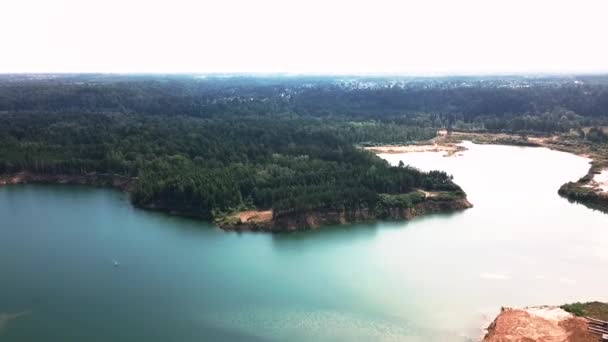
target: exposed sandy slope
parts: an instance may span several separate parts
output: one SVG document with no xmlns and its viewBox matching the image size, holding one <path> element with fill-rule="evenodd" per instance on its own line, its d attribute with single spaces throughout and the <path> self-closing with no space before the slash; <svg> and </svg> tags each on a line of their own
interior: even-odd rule
<svg viewBox="0 0 608 342">
<path fill-rule="evenodd" d="M 242 211 L 237 214 L 241 222 L 246 223 L 248 222 L 253 223 L 257 223 L 268 222 L 272 220 L 273 214 L 272 210 L 260 211 L 252 210 L 247 211 Z"/>
<path fill-rule="evenodd" d="M 599 337 L 592 334 L 587 331 L 587 323 L 585 319 L 574 316 L 558 307 L 537 307 L 533 308 L 518 309 L 503 308 L 495 320 L 488 328 L 488 332 L 483 341 L 486 342 L 597 342 Z"/>
</svg>

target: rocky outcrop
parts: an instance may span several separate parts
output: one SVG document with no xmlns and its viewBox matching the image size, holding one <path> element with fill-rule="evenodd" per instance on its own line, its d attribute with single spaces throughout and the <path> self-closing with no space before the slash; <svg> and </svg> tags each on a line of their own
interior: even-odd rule
<svg viewBox="0 0 608 342">
<path fill-rule="evenodd" d="M 225 230 L 248 231 L 286 232 L 293 231 L 315 229 L 328 225 L 334 225 L 370 221 L 381 219 L 398 220 L 408 220 L 420 216 L 435 213 L 448 212 L 466 209 L 472 207 L 471 203 L 464 197 L 455 199 L 443 200 L 428 199 L 411 207 L 403 208 L 394 207 L 385 209 L 382 213 L 366 208 L 361 208 L 354 210 L 321 210 L 299 213 L 294 213 L 278 215 L 274 215 L 272 220 L 264 222 L 245 222 L 219 223 L 220 227 Z"/>
</svg>

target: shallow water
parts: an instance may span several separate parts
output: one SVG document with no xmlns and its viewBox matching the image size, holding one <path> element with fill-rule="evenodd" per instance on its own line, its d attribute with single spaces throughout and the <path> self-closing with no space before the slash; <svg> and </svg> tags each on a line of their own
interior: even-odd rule
<svg viewBox="0 0 608 342">
<path fill-rule="evenodd" d="M 74 186 L 11 185 L 0 189 L 0 315 L 26 313 L 4 322 L 0 341 L 220 341 L 341 341 L 467 341 L 480 336 L 482 327 L 504 306 L 551 304 L 582 300 L 608 300 L 608 215 L 569 202 L 556 194 L 561 183 L 578 179 L 588 171 L 588 159 L 546 149 L 466 144 L 469 148 L 462 156 L 444 157 L 439 153 L 416 153 L 383 156 L 396 165 L 401 160 L 422 169 L 445 169 L 464 188 L 475 207 L 462 212 L 425 217 L 406 222 L 387 222 L 336 227 L 294 234 L 225 233 L 205 223 L 143 211 L 131 207 L 126 195 L 115 191 Z"/>
</svg>

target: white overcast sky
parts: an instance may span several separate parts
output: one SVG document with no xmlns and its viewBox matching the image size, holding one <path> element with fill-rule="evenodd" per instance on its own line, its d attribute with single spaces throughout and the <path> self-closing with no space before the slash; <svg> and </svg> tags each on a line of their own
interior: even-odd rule
<svg viewBox="0 0 608 342">
<path fill-rule="evenodd" d="M 0 72 L 256 72 L 450 74 L 477 73 L 608 72 L 608 0 L 416 0 L 412 1 L 368 0 L 364 1 L 300 0 L 237 0 L 197 1 L 175 0 L 160 1 L 114 0 L 0 0 Z"/>
</svg>

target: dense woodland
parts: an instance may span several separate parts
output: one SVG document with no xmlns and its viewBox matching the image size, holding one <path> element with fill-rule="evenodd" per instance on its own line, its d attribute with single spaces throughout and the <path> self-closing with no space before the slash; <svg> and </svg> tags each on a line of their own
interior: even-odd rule
<svg viewBox="0 0 608 342">
<path fill-rule="evenodd" d="M 209 217 L 244 208 L 273 208 L 277 214 L 323 208 L 354 208 L 384 205 L 399 198 L 386 196 L 406 193 L 416 188 L 460 192 L 460 188 L 443 172 L 424 173 L 408 166 L 392 167 L 376 156 L 358 149 L 356 145 L 380 143 L 408 143 L 433 137 L 436 129 L 446 127 L 464 129 L 537 133 L 580 131 L 582 139 L 606 141 L 606 136 L 601 129 L 582 131 L 582 127 L 604 125 L 608 116 L 608 77 L 520 78 L 446 78 L 442 79 L 315 77 L 197 77 L 186 75 L 151 76 L 67 75 L 2 75 L 0 79 L 0 174 L 26 170 L 42 173 L 67 174 L 106 173 L 137 177 L 132 195 L 134 203 L 187 211 Z"/>
</svg>

